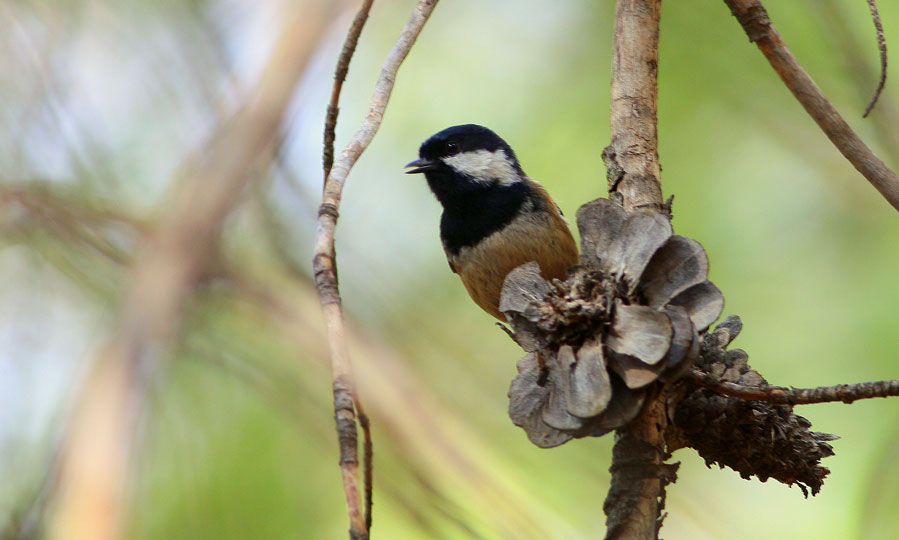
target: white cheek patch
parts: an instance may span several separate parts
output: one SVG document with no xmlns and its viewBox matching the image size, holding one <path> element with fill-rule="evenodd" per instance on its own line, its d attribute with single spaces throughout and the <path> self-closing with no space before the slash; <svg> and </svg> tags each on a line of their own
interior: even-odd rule
<svg viewBox="0 0 899 540">
<path fill-rule="evenodd" d="M 456 170 L 478 182 L 487 183 L 497 182 L 501 185 L 509 185 L 520 181 L 519 176 L 510 160 L 501 148 L 493 152 L 485 150 L 479 150 L 472 152 L 465 152 L 442 158 L 442 161 Z"/>
</svg>

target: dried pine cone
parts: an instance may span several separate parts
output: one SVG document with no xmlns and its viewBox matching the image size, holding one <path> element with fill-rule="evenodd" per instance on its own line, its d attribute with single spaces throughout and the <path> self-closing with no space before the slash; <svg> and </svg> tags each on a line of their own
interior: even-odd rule
<svg viewBox="0 0 899 540">
<path fill-rule="evenodd" d="M 581 264 L 565 282 L 549 283 L 542 279 L 536 263 L 526 264 L 510 273 L 503 287 L 500 308 L 514 329 L 516 341 L 530 354 L 518 363 L 518 374 L 510 389 L 510 416 L 515 424 L 525 429 L 532 443 L 542 447 L 557 446 L 575 437 L 598 436 L 627 424 L 639 413 L 651 383 L 677 378 L 699 356 L 700 336 L 723 310 L 723 295 L 707 278 L 709 261 L 699 242 L 673 234 L 669 219 L 653 211 L 626 212 L 620 205 L 602 198 L 582 206 L 577 217 L 582 239 Z"/>
<path fill-rule="evenodd" d="M 762 481 L 772 478 L 789 485 L 796 484 L 806 496 L 810 490 L 813 495 L 819 491 L 830 470 L 821 465 L 821 460 L 834 454 L 830 441 L 837 439 L 835 435 L 811 431 L 811 423 L 805 418 L 796 414 L 791 406 L 717 395 L 703 388 L 695 388 L 680 401 L 673 415 L 674 424 L 683 431 L 687 443 L 699 453 L 708 465 L 715 463 L 722 467 L 727 466 L 735 470 L 746 480 L 755 475 Z M 701 356 L 697 361 L 697 368 L 717 376 L 720 380 L 748 386 L 763 386 L 766 380 L 748 365 L 748 355 L 740 349 L 726 350 L 727 346 L 736 338 L 742 327 L 739 317 L 731 316 L 704 337 Z"/>
</svg>

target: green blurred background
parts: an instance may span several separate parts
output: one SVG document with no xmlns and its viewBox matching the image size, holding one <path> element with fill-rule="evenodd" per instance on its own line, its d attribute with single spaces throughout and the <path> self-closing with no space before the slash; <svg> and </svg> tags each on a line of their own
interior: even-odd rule
<svg viewBox="0 0 899 540">
<path fill-rule="evenodd" d="M 382 129 L 349 178 L 337 233 L 341 283 L 353 333 L 353 355 L 363 399 L 373 419 L 376 459 L 374 539 L 581 539 L 601 537 L 612 437 L 575 441 L 551 451 L 534 448 L 506 416 L 506 391 L 520 352 L 471 301 L 447 267 L 437 236 L 440 209 L 421 180 L 401 174 L 423 139 L 448 125 L 473 122 L 490 126 L 510 142 L 529 175 L 543 182 L 569 218 L 581 204 L 606 192 L 600 151 L 607 144 L 612 1 L 443 0 L 402 69 Z M 39 537 L 53 483 L 55 454 L 91 353 L 109 334 L 139 230 L 152 221 L 176 171 L 241 99 L 264 63 L 283 4 L 276 0 L 71 0 L 33 1 L 0 0 L 0 231 L 0 539 Z M 746 328 L 737 343 L 772 383 L 805 386 L 899 377 L 899 222 L 894 211 L 836 151 L 786 90 L 721 2 L 666 2 L 663 16 L 660 69 L 660 149 L 665 194 L 675 194 L 674 227 L 704 244 L 712 261 L 711 277 L 727 296 L 726 312 L 742 316 Z M 335 60 L 356 3 L 345 3 L 297 90 L 279 155 L 224 230 L 224 261 L 290 310 L 267 307 L 247 288 L 215 282 L 199 291 L 174 359 L 155 369 L 137 438 L 129 536 L 138 539 L 344 539 L 346 523 L 333 428 L 327 348 L 309 272 L 320 171 L 321 128 Z M 668 490 L 666 539 L 894 539 L 899 531 L 899 401 L 881 400 L 802 407 L 817 429 L 841 435 L 822 494 L 806 501 L 797 488 L 741 480 L 733 471 L 708 470 L 692 450 L 679 450 L 680 480 Z M 796 0 L 767 6 L 784 37 L 838 108 L 891 166 L 899 167 L 899 83 L 891 82 L 869 120 L 860 116 L 876 84 L 878 58 L 872 25 L 864 1 Z M 376 0 L 345 88 L 337 139 L 338 151 L 359 125 L 380 66 L 414 2 Z M 899 3 L 880 2 L 889 46 L 899 52 Z"/>
</svg>

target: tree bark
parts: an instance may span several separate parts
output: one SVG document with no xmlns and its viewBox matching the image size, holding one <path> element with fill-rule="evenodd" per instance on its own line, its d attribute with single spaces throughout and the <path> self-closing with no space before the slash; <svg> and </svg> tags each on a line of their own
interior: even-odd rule
<svg viewBox="0 0 899 540">
<path fill-rule="evenodd" d="M 661 0 L 618 0 L 616 7 L 611 90 L 611 144 L 602 152 L 607 168 L 609 192 L 629 210 L 647 208 L 663 211 L 657 132 L 658 52 Z M 664 436 L 668 421 L 663 396 L 656 396 L 628 427 L 617 432 L 611 469 L 612 481 L 604 506 L 607 517 L 606 539 L 656 539 L 660 527 L 666 484 L 674 480 L 675 467 L 663 463 L 668 456 Z"/>
<path fill-rule="evenodd" d="M 614 37 L 611 94 L 611 144 L 602 153 L 607 166 L 609 192 L 619 193 L 627 210 L 643 207 L 661 207 L 662 200 L 657 132 L 657 86 L 659 23 L 661 11 L 661 0 L 618 0 L 616 10 L 616 21 Z"/>
</svg>

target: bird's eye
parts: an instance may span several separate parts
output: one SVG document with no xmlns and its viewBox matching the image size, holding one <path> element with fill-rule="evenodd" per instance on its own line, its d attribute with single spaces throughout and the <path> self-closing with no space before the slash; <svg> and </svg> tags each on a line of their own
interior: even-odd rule
<svg viewBox="0 0 899 540">
<path fill-rule="evenodd" d="M 460 153 L 460 148 L 458 143 L 450 141 L 446 143 L 446 151 L 447 155 L 454 155 Z"/>
</svg>

